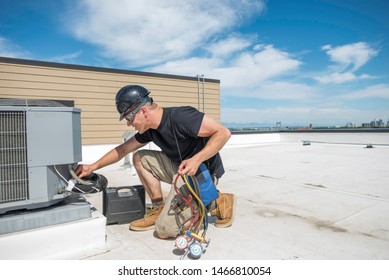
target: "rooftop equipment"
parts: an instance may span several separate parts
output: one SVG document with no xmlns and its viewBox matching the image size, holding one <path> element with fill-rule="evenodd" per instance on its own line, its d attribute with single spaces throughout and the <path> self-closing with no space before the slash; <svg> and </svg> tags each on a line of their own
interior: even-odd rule
<svg viewBox="0 0 389 280">
<path fill-rule="evenodd" d="M 34 209 L 53 205 L 64 200 L 70 193 L 66 191 L 67 184 L 63 178 L 71 178 L 69 167 L 82 160 L 81 141 L 80 109 L 67 106 L 59 102 L 46 100 L 16 99 L 0 99 L 0 215 L 14 210 L 29 209 Z"/>
</svg>

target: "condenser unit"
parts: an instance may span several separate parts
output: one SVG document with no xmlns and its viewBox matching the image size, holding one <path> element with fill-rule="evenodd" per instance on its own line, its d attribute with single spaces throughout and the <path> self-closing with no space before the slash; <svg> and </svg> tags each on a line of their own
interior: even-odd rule
<svg viewBox="0 0 389 280">
<path fill-rule="evenodd" d="M 65 191 L 67 186 L 66 179 L 70 178 L 69 168 L 82 160 L 81 147 L 81 136 L 80 109 L 66 106 L 59 102 L 44 100 L 6 99 L 0 99 L 0 215 L 14 210 L 33 209 L 50 206 L 64 200 L 70 193 Z"/>
</svg>

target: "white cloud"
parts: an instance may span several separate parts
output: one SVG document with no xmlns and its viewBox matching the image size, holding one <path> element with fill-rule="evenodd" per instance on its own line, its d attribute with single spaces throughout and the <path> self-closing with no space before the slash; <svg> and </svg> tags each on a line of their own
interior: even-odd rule
<svg viewBox="0 0 389 280">
<path fill-rule="evenodd" d="M 256 98 L 274 100 L 298 100 L 304 103 L 304 99 L 311 99 L 316 95 L 317 91 L 316 89 L 307 85 L 295 83 L 279 81 L 269 81 L 257 86 L 253 89 L 247 90 L 243 90 L 239 92 L 239 96 Z M 235 91 L 226 89 L 223 93 L 224 96 L 233 95 L 237 95 Z"/>
<path fill-rule="evenodd" d="M 332 46 L 328 44 L 329 45 L 325 45 L 320 48 L 323 50 L 331 50 L 332 48 Z"/>
<path fill-rule="evenodd" d="M 358 99 L 371 98 L 378 98 L 389 99 L 389 85 L 385 84 L 378 84 L 376 85 L 370 86 L 364 89 L 360 90 L 341 96 L 340 98 L 350 100 Z"/>
<path fill-rule="evenodd" d="M 53 61 L 63 63 L 75 63 L 77 58 L 78 58 L 82 55 L 83 51 L 78 51 L 76 52 L 59 56 L 54 57 L 50 59 L 49 60 L 49 61 Z"/>
<path fill-rule="evenodd" d="M 340 84 L 357 80 L 365 79 L 374 78 L 366 74 L 363 74 L 358 76 L 351 72 L 346 72 L 344 73 L 333 73 L 329 75 L 319 76 L 313 78 L 323 84 L 332 84 L 330 83 L 336 84 Z"/>
<path fill-rule="evenodd" d="M 327 55 L 329 55 L 331 61 L 333 61 L 341 72 L 345 71 L 349 68 L 349 71 L 353 72 L 359 69 L 364 65 L 372 58 L 378 54 L 378 51 L 374 50 L 370 45 L 365 42 L 359 42 L 357 43 L 349 44 L 341 46 L 333 47 L 329 45 L 322 47 L 323 50 L 326 50 Z"/>
<path fill-rule="evenodd" d="M 29 53 L 21 48 L 17 45 L 5 38 L 0 36 L 0 56 L 6 57 L 21 58 L 27 58 L 29 57 Z"/>
<path fill-rule="evenodd" d="M 101 46 L 107 56 L 129 62 L 133 67 L 157 64 L 174 59 L 181 59 L 204 46 L 204 44 L 223 34 L 237 25 L 241 23 L 241 19 L 260 12 L 264 9 L 265 1 L 227 1 L 217 0 L 213 1 L 201 0 L 188 0 L 184 1 L 176 0 L 136 0 L 120 1 L 120 6 L 117 1 L 93 0 L 83 0 L 66 16 L 66 24 L 70 27 L 70 32 L 80 39 Z"/>
<path fill-rule="evenodd" d="M 229 55 L 237 51 L 240 51 L 246 48 L 251 45 L 251 42 L 247 39 L 234 36 L 229 36 L 228 38 L 224 39 L 221 40 L 215 43 L 206 48 L 211 52 L 212 56 L 218 57 L 221 56 Z"/>
<path fill-rule="evenodd" d="M 248 88 L 261 85 L 263 81 L 289 74 L 293 71 L 297 70 L 301 63 L 300 61 L 292 58 L 290 54 L 279 50 L 275 48 L 271 45 L 263 46 L 263 49 L 255 52 L 245 52 L 240 54 L 229 63 L 233 66 L 226 66 L 222 65 L 219 67 L 212 70 L 212 76 L 219 78 L 223 80 L 223 86 L 230 88 L 242 87 L 242 85 Z"/>
<path fill-rule="evenodd" d="M 289 82 L 279 81 L 266 81 L 261 84 L 254 87 L 250 87 L 242 84 L 241 90 L 237 93 L 236 89 L 231 88 L 227 88 L 224 90 L 222 92 L 223 97 L 230 96 L 237 96 L 247 98 L 254 98 L 272 100 L 297 100 L 303 103 L 306 101 L 312 101 L 319 93 L 316 88 L 303 84 Z"/>
<path fill-rule="evenodd" d="M 222 81 L 221 86 L 225 90 L 240 88 L 252 89 L 253 87 L 260 86 L 267 80 L 273 79 L 285 75 L 289 75 L 291 72 L 296 71 L 301 64 L 301 62 L 295 59 L 288 53 L 275 48 L 271 45 L 265 45 L 255 51 L 237 52 L 233 54 L 228 63 L 221 59 L 217 58 L 196 58 L 172 61 L 147 69 L 154 72 L 173 73 L 179 73 L 183 75 L 195 76 L 197 74 L 203 74 L 207 77 L 211 77 Z M 239 95 L 244 93 L 235 93 Z"/>
<path fill-rule="evenodd" d="M 366 64 L 370 60 L 378 54 L 378 51 L 373 49 L 370 45 L 365 42 L 357 42 L 359 43 L 348 44 L 336 47 L 329 45 L 325 45 L 320 48 L 325 51 L 330 59 L 334 64 L 330 68 L 332 73 L 314 77 L 314 79 L 318 81 L 323 84 L 340 84 L 354 81 L 363 79 L 372 78 L 371 76 L 366 74 L 358 75 L 354 73 Z"/>
<path fill-rule="evenodd" d="M 218 79 L 211 75 L 212 69 L 215 67 L 219 67 L 219 65 L 224 64 L 222 60 L 215 58 L 207 58 L 191 57 L 193 58 L 178 60 L 172 60 L 163 64 L 145 69 L 146 71 L 162 73 L 166 73 L 183 75 L 190 76 L 195 76 L 199 74 L 205 74 L 205 77 L 216 79 Z"/>
</svg>

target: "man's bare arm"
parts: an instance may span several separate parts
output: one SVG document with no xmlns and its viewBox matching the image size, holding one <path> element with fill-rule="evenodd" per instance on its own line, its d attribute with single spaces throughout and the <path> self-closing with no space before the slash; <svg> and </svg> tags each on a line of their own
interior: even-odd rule
<svg viewBox="0 0 389 280">
<path fill-rule="evenodd" d="M 120 145 L 116 147 L 107 153 L 102 157 L 94 163 L 89 165 L 85 164 L 81 164 L 77 167 L 75 171 L 76 175 L 81 178 L 89 175 L 96 170 L 112 164 L 117 162 L 129 153 L 134 151 L 144 146 L 146 144 L 139 143 L 133 136 L 132 138 Z"/>
<path fill-rule="evenodd" d="M 230 138 L 232 133 L 225 127 L 217 121 L 210 117 L 205 114 L 198 134 L 199 137 L 210 137 L 210 138 L 205 147 L 199 152 L 191 158 L 183 161 L 179 167 L 178 174 L 185 174 L 194 175 L 201 163 L 210 158 L 220 151 Z"/>
</svg>

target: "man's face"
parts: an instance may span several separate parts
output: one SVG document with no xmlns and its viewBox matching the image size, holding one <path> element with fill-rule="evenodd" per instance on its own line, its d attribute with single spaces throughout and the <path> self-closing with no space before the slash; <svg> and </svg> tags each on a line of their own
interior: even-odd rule
<svg viewBox="0 0 389 280">
<path fill-rule="evenodd" d="M 135 128 L 140 134 L 144 133 L 147 130 L 146 125 L 146 120 L 144 117 L 144 113 L 145 107 L 144 109 L 141 105 L 140 107 L 133 111 L 125 115 L 124 118 L 127 122 L 127 126 L 131 127 L 131 126 Z"/>
</svg>

